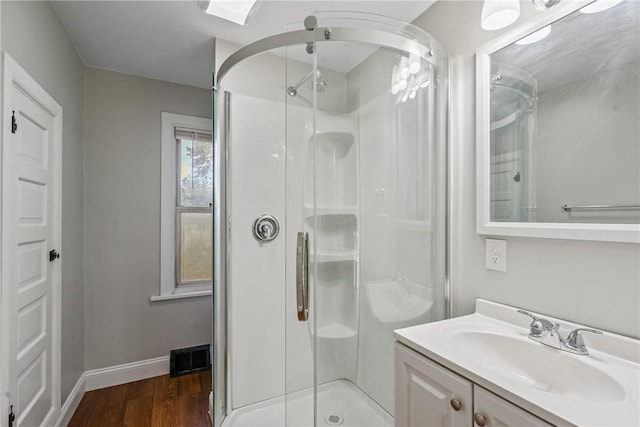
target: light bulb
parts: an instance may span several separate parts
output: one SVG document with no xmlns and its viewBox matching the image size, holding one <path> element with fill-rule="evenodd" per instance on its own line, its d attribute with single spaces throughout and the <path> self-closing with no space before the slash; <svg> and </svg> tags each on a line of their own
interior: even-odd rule
<svg viewBox="0 0 640 427">
<path fill-rule="evenodd" d="M 399 91 L 400 90 L 398 86 L 398 84 L 394 84 L 391 89 L 391 93 L 394 95 L 396 95 Z"/>
<path fill-rule="evenodd" d="M 416 74 L 420 71 L 421 67 L 421 66 L 420 62 L 416 61 L 415 61 L 411 63 L 409 67 L 409 70 L 411 74 Z"/>
<path fill-rule="evenodd" d="M 549 25 L 544 27 L 525 37 L 515 42 L 515 44 L 520 45 L 526 45 L 534 43 L 539 41 L 543 39 L 549 35 L 551 31 L 551 26 Z"/>
<path fill-rule="evenodd" d="M 409 99 L 414 99 L 416 97 L 417 89 L 414 89 L 409 95 Z"/>
<path fill-rule="evenodd" d="M 598 0 L 580 9 L 580 12 L 587 14 L 591 14 L 600 12 L 608 9 L 620 3 L 623 0 Z"/>
<path fill-rule="evenodd" d="M 519 0 L 484 0 L 481 15 L 481 27 L 486 30 L 495 30 L 506 27 L 516 21 L 520 14 L 520 5 Z"/>
<path fill-rule="evenodd" d="M 401 90 L 405 90 L 407 86 L 407 81 L 403 79 L 404 80 L 400 80 L 400 82 L 398 84 L 398 89 Z"/>
</svg>

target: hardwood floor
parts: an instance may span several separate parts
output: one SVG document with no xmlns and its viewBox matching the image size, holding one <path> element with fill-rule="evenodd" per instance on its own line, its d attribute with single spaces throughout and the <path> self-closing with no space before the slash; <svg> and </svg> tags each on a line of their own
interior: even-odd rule
<svg viewBox="0 0 640 427">
<path fill-rule="evenodd" d="M 211 422 L 208 413 L 208 396 L 211 389 L 211 371 L 207 371 L 173 378 L 167 375 L 88 392 L 84 395 L 68 426 L 73 427 L 87 426 L 96 427 L 122 426 L 133 427 L 159 426 L 174 427 L 211 427 Z"/>
</svg>

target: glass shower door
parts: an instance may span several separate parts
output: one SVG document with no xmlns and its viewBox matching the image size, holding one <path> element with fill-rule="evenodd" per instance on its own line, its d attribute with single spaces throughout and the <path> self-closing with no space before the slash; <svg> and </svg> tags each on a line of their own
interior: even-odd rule
<svg viewBox="0 0 640 427">
<path fill-rule="evenodd" d="M 445 274 L 446 182 L 446 79 L 443 53 L 434 43 L 431 56 L 421 57 L 399 50 L 356 42 L 323 42 L 316 45 L 316 76 L 314 138 L 310 150 L 313 178 L 313 215 L 305 219 L 305 226 L 310 230 L 312 261 L 310 265 L 313 301 L 311 308 L 315 323 L 312 331 L 315 350 L 315 425 L 393 426 L 394 388 L 393 330 L 441 319 L 446 316 Z M 317 14 L 320 27 L 337 27 L 347 20 L 344 14 Z M 377 28 L 389 29 L 387 23 L 377 23 Z M 410 38 L 401 28 L 396 32 Z"/>
<path fill-rule="evenodd" d="M 310 219 L 314 211 L 313 188 L 313 169 L 311 148 L 314 137 L 314 91 L 311 86 L 314 80 L 314 55 L 306 52 L 306 44 L 287 46 L 284 75 L 285 79 L 285 94 L 286 184 L 286 235 L 285 326 L 285 394 L 284 398 L 285 426 L 314 426 L 314 343 L 312 330 L 314 325 L 311 276 L 313 265 L 312 241 L 314 233 Z M 299 29 L 300 23 L 289 26 L 288 31 Z"/>
</svg>

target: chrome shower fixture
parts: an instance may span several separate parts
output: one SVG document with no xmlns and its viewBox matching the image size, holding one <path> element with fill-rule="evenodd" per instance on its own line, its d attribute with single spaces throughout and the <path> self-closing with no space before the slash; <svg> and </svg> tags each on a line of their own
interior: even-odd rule
<svg viewBox="0 0 640 427">
<path fill-rule="evenodd" d="M 287 89 L 287 95 L 294 97 L 297 95 L 297 91 L 301 85 L 302 85 L 313 76 L 313 69 L 299 81 L 296 85 L 290 86 Z M 318 69 L 316 72 L 316 83 L 315 88 L 317 92 L 324 92 L 327 87 L 327 83 L 323 80 L 321 72 Z M 313 90 L 313 80 L 308 87 Z"/>
</svg>

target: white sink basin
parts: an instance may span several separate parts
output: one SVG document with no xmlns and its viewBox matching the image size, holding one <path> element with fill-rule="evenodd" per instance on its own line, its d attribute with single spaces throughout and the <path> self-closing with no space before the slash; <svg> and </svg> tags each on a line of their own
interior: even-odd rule
<svg viewBox="0 0 640 427">
<path fill-rule="evenodd" d="M 614 379 L 602 370 L 585 363 L 581 356 L 576 356 L 547 347 L 524 337 L 514 337 L 492 333 L 464 331 L 451 335 L 451 343 L 460 353 L 474 362 L 492 368 L 496 374 L 549 393 L 578 397 L 588 401 L 613 402 L 624 400 L 626 394 L 624 388 Z"/>
<path fill-rule="evenodd" d="M 477 384 L 497 394 L 545 420 L 559 426 L 640 426 L 640 341 L 608 332 L 601 335 L 585 335 L 584 339 L 589 355 L 578 355 L 546 346 L 528 338 L 530 318 L 517 313 L 517 308 L 483 300 L 477 300 L 474 314 L 402 329 L 394 331 L 396 340 Z M 560 323 L 564 333 L 582 325 L 542 315 L 553 323 Z"/>
</svg>

